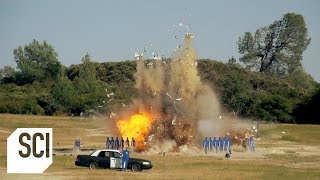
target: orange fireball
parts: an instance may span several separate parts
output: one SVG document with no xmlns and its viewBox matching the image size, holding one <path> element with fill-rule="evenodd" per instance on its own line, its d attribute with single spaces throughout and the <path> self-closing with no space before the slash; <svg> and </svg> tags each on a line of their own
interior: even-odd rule
<svg viewBox="0 0 320 180">
<path fill-rule="evenodd" d="M 121 136 L 125 138 L 127 137 L 131 140 L 132 136 L 135 139 L 136 143 L 136 150 L 141 151 L 145 150 L 145 146 L 142 144 L 145 142 L 146 138 L 149 134 L 151 127 L 152 120 L 151 119 L 147 114 L 136 114 L 138 115 L 134 115 L 128 120 L 118 120 L 117 122 L 117 126 L 120 132 Z"/>
</svg>

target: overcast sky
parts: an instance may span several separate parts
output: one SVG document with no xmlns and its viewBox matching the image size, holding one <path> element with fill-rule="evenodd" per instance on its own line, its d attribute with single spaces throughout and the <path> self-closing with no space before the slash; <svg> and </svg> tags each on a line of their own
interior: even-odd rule
<svg viewBox="0 0 320 180">
<path fill-rule="evenodd" d="M 172 50 L 178 45 L 182 43 L 182 34 L 187 30 L 195 34 L 194 45 L 198 54 L 198 58 L 208 58 L 225 62 L 232 56 L 239 58 L 236 43 L 237 39 L 247 31 L 254 32 L 257 28 L 271 24 L 273 21 L 281 19 L 282 15 L 288 12 L 295 12 L 303 15 L 311 38 L 311 43 L 303 56 L 303 67 L 320 83 L 320 63 L 317 52 L 320 52 L 320 9 L 320 1 L 314 0 L 295 1 L 291 0 L 271 0 L 267 1 L 249 0 L 194 1 L 146 0 L 93 1 L 71 0 L 64 1 L 60 0 L 30 0 L 26 1 L 18 0 L 0 0 L 0 68 L 6 65 L 16 66 L 13 59 L 13 49 L 28 44 L 34 39 L 41 41 L 45 40 L 53 45 L 59 56 L 59 61 L 66 66 L 81 63 L 81 59 L 86 53 L 90 54 L 94 61 L 102 62 L 107 61 L 134 60 L 134 52 L 141 52 L 145 49 L 147 50 L 146 57 L 151 57 L 153 52 L 168 57 L 172 54 Z"/>
</svg>

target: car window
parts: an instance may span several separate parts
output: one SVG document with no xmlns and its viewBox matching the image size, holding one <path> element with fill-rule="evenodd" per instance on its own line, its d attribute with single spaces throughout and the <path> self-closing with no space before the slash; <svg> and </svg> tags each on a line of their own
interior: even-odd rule
<svg viewBox="0 0 320 180">
<path fill-rule="evenodd" d="M 105 157 L 110 157 L 110 152 L 108 151 L 105 152 Z"/>
<path fill-rule="evenodd" d="M 114 152 L 114 157 L 116 158 L 120 158 L 121 156 L 121 154 L 116 152 Z"/>
<path fill-rule="evenodd" d="M 100 157 L 106 157 L 106 151 L 102 151 L 97 155 Z"/>
</svg>

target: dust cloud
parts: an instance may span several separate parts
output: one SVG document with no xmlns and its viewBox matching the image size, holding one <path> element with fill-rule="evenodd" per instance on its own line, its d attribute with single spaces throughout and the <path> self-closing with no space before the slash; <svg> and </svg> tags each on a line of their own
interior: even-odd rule
<svg viewBox="0 0 320 180">
<path fill-rule="evenodd" d="M 169 151 L 192 152 L 200 147 L 203 136 L 224 136 L 228 126 L 236 119 L 221 117 L 221 107 L 218 97 L 211 87 L 202 82 L 197 70 L 196 52 L 192 45 L 193 35 L 186 32 L 183 45 L 177 47 L 173 54 L 171 59 L 164 60 L 160 59 L 144 61 L 142 54 L 136 58 L 137 64 L 137 70 L 134 75 L 136 83 L 135 86 L 139 93 L 139 98 L 134 100 L 129 114 L 148 114 L 152 123 L 144 143 L 145 148 L 139 150 L 142 151 L 147 151 L 151 153 Z"/>
</svg>

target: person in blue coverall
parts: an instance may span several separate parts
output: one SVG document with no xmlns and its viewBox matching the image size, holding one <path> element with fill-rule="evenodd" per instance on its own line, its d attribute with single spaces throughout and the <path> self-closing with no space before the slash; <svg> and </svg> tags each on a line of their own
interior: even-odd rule
<svg viewBox="0 0 320 180">
<path fill-rule="evenodd" d="M 207 137 L 206 136 L 203 142 L 203 146 L 205 154 L 207 154 L 207 151 L 209 147 L 209 142 Z"/>
<path fill-rule="evenodd" d="M 211 153 L 213 149 L 213 141 L 211 137 L 210 137 L 208 141 L 209 143 L 209 147 Z"/>
<path fill-rule="evenodd" d="M 232 141 L 231 143 L 231 138 L 229 135 L 227 138 L 227 151 L 230 152 L 231 152 L 231 145 Z"/>
<path fill-rule="evenodd" d="M 222 152 L 223 151 L 224 143 L 223 139 L 220 137 L 219 136 L 218 143 L 220 152 Z"/>
<path fill-rule="evenodd" d="M 213 145 L 216 151 L 217 154 L 218 146 L 218 141 L 215 136 L 213 139 Z"/>
<path fill-rule="evenodd" d="M 129 151 L 127 147 L 125 150 L 122 150 L 122 156 L 123 154 L 122 159 L 122 171 L 126 171 L 127 169 L 127 167 L 129 159 Z"/>
<path fill-rule="evenodd" d="M 227 152 L 228 150 L 228 137 L 227 136 L 223 138 L 224 144 L 224 151 Z"/>
<path fill-rule="evenodd" d="M 254 152 L 254 148 L 255 150 L 254 145 L 254 139 L 252 135 L 249 137 L 249 145 L 251 152 Z"/>
</svg>

